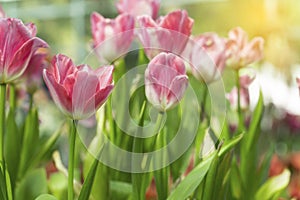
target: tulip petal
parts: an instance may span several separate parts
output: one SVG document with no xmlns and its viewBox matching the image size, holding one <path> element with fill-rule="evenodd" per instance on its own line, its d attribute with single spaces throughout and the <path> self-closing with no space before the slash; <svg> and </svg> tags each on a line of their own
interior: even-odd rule
<svg viewBox="0 0 300 200">
<path fill-rule="evenodd" d="M 172 82 L 172 83 L 170 86 L 168 97 L 167 96 L 168 101 L 166 109 L 169 109 L 177 104 L 183 97 L 185 92 L 188 85 L 188 77 L 185 75 L 179 75 L 181 76 L 176 76 Z"/>
<path fill-rule="evenodd" d="M 44 69 L 43 73 L 43 77 L 46 84 L 49 90 L 52 97 L 52 98 L 56 104 L 63 112 L 69 116 L 71 115 L 72 111 L 72 100 L 63 86 L 58 83 L 57 82 L 54 76 L 45 69 Z"/>
</svg>

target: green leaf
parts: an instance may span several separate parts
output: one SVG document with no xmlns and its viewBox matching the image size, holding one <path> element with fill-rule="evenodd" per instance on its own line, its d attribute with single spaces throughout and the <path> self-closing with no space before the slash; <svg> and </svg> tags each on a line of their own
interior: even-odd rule
<svg viewBox="0 0 300 200">
<path fill-rule="evenodd" d="M 81 190 L 79 195 L 78 200 L 85 200 L 89 199 L 90 194 L 92 189 L 95 177 L 97 171 L 98 165 L 100 161 L 97 159 L 101 156 L 102 150 L 103 148 L 101 147 L 99 154 L 94 160 L 90 168 L 87 176 L 84 181 L 84 183 Z"/>
<path fill-rule="evenodd" d="M 264 200 L 275 199 L 279 198 L 276 196 L 281 192 L 288 186 L 291 174 L 289 170 L 285 169 L 280 175 L 273 177 L 272 177 L 263 184 L 258 191 L 255 196 L 255 200 Z"/>
<path fill-rule="evenodd" d="M 51 175 L 48 181 L 49 192 L 54 195 L 60 200 L 67 199 L 67 191 L 68 181 L 66 176 L 61 172 L 57 172 L 52 174 Z"/>
<path fill-rule="evenodd" d="M 230 181 L 231 189 L 231 193 L 235 200 L 236 199 L 241 199 L 243 189 L 242 187 L 241 180 L 242 180 L 239 169 L 237 165 L 237 162 L 235 158 L 234 158 L 232 162 L 230 174 Z"/>
<path fill-rule="evenodd" d="M 7 200 L 8 200 L 6 185 L 6 181 L 5 177 L 3 173 L 3 166 L 1 162 L 0 164 L 0 197 L 1 197 L 0 199 Z"/>
<path fill-rule="evenodd" d="M 254 111 L 252 115 L 251 123 L 248 131 L 243 140 L 243 147 L 245 144 L 245 152 L 249 152 L 253 144 L 254 145 L 255 143 L 256 138 L 257 140 L 258 134 L 257 130 L 259 127 L 262 116 L 264 107 L 263 96 L 261 90 L 260 92 L 259 99 Z"/>
<path fill-rule="evenodd" d="M 38 113 L 37 109 L 32 108 L 29 113 L 26 119 L 22 146 L 20 163 L 19 174 L 20 178 L 25 174 L 29 165 L 30 161 L 35 153 L 36 148 L 38 144 L 39 138 L 39 122 Z"/>
<path fill-rule="evenodd" d="M 51 195 L 47 194 L 43 194 L 39 196 L 34 200 L 57 200 L 57 198 Z"/>
<path fill-rule="evenodd" d="M 132 193 L 132 185 L 126 182 L 115 181 L 111 181 L 110 184 L 110 186 L 112 194 L 112 199 L 117 200 L 121 200 L 128 199 L 129 197 Z"/>
<path fill-rule="evenodd" d="M 107 200 L 108 198 L 110 189 L 109 188 L 109 180 L 108 178 L 109 174 L 108 167 L 101 163 L 99 163 L 97 167 L 97 168 L 94 181 L 94 187 L 92 187 L 92 191 L 91 192 L 94 199 L 101 200 Z M 90 145 L 89 150 L 88 152 L 93 152 L 99 151 L 99 146 L 100 148 L 102 144 L 103 145 L 104 136 L 102 135 L 97 135 L 92 141 Z M 94 156 L 89 153 L 88 153 L 87 154 L 84 163 L 83 170 L 84 168 L 84 177 L 87 177 L 90 169 L 93 164 L 94 160 Z M 101 192 L 99 192 L 99 188 L 101 188 Z"/>
<path fill-rule="evenodd" d="M 198 187 L 207 173 L 216 154 L 216 152 L 214 152 L 196 166 L 183 180 L 172 192 L 168 198 L 168 200 L 172 200 L 185 199 L 192 194 L 194 190 Z"/>
<path fill-rule="evenodd" d="M 22 180 L 17 186 L 15 195 L 15 199 L 18 200 L 22 200 L 26 199 L 27 200 L 34 199 L 40 195 L 40 194 L 44 194 L 48 192 L 47 185 L 47 181 L 45 169 L 40 168 L 42 169 L 36 169 L 29 172 Z"/>
<path fill-rule="evenodd" d="M 238 134 L 238 135 L 227 141 L 225 141 L 220 150 L 218 153 L 219 158 L 220 157 L 222 156 L 235 146 L 236 144 L 240 142 L 244 135 L 245 134 Z"/>
<path fill-rule="evenodd" d="M 10 111 L 8 115 L 6 124 L 7 126 L 5 138 L 5 155 L 7 167 L 7 169 L 10 175 L 12 185 L 13 189 L 16 182 L 19 164 L 20 159 L 21 141 L 20 133 L 19 133 L 17 125 L 15 121 L 15 117 L 14 112 Z"/>
</svg>

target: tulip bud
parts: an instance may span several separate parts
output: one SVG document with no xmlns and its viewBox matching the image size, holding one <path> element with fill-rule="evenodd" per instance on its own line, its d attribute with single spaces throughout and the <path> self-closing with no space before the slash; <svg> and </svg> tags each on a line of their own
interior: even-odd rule
<svg viewBox="0 0 300 200">
<path fill-rule="evenodd" d="M 147 68 L 145 72 L 145 88 L 146 96 L 149 102 L 155 107 L 159 110 L 163 112 L 177 105 L 182 98 L 188 85 L 188 78 L 186 74 L 185 67 L 183 60 L 177 56 L 171 53 L 160 53 L 150 61 Z"/>
</svg>

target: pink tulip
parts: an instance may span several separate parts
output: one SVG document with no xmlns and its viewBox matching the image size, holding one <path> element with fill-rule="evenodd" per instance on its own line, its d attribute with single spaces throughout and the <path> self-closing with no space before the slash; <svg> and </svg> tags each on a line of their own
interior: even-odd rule
<svg viewBox="0 0 300 200">
<path fill-rule="evenodd" d="M 242 110 L 248 109 L 250 101 L 249 92 L 248 87 L 249 89 L 249 85 L 253 82 L 254 78 L 247 75 L 243 75 L 245 76 L 241 76 L 239 80 L 240 84 L 240 105 Z M 238 91 L 237 87 L 234 87 L 228 95 L 226 96 L 229 101 L 232 108 L 237 109 L 238 105 Z"/>
<path fill-rule="evenodd" d="M 49 46 L 42 40 L 36 37 L 35 36 L 32 31 L 33 23 L 30 28 L 23 24 L 21 20 L 16 19 L 12 18 L 0 18 L 0 83 L 8 83 L 13 81 L 21 76 L 26 69 L 31 58 L 35 52 L 39 48 L 45 48 Z"/>
<path fill-rule="evenodd" d="M 246 32 L 242 29 L 238 27 L 233 29 L 229 32 L 229 41 L 228 39 L 226 50 L 227 48 L 227 57 L 228 55 L 227 65 L 235 69 L 239 69 L 248 65 L 254 62 L 256 62 L 262 59 L 263 57 L 263 46 L 264 42 L 263 38 L 259 37 L 256 37 L 249 42 L 248 41 L 248 37 Z"/>
<path fill-rule="evenodd" d="M 165 16 L 160 18 L 155 21 L 149 16 L 141 16 L 137 18 L 140 28 L 137 33 L 140 40 L 145 49 L 145 52 L 148 58 L 151 59 L 161 52 L 170 52 L 179 55 L 182 53 L 190 36 L 193 24 L 193 19 L 189 18 L 186 11 L 177 10 L 172 12 Z"/>
<path fill-rule="evenodd" d="M 48 62 L 46 60 L 47 54 L 48 52 L 42 49 L 40 49 L 32 56 L 31 60 L 30 60 L 27 68 L 23 74 L 21 80 L 22 78 L 25 82 L 26 90 L 31 94 L 33 94 L 42 84 L 42 73 L 43 69 L 47 67 Z"/>
<path fill-rule="evenodd" d="M 115 19 L 107 19 L 95 12 L 91 16 L 91 26 L 93 38 L 93 48 L 95 48 L 96 53 L 101 63 L 110 63 L 120 57 L 127 53 L 128 49 L 129 49 L 134 37 L 134 28 L 135 22 L 134 17 L 128 14 L 124 14 L 120 15 Z"/>
<path fill-rule="evenodd" d="M 152 17 L 154 19 L 158 18 L 157 17 L 160 5 L 160 0 L 120 0 L 116 5 L 117 8 L 120 14 L 127 13 L 135 17 L 142 15 L 148 15 Z"/>
<path fill-rule="evenodd" d="M 4 18 L 6 15 L 2 7 L 1 6 L 0 4 L 0 18 Z"/>
<path fill-rule="evenodd" d="M 200 81 L 205 81 L 207 84 L 219 78 L 225 66 L 226 61 L 225 46 L 226 42 L 225 39 L 221 38 L 215 33 L 205 33 L 195 38 L 195 42 L 191 50 L 189 57 L 191 64 L 191 70 L 194 77 Z"/>
<path fill-rule="evenodd" d="M 185 67 L 183 60 L 175 55 L 171 53 L 161 53 L 153 58 L 150 62 L 145 72 L 145 88 L 146 96 L 149 102 L 155 107 L 161 111 L 165 111 L 175 106 L 181 100 L 188 85 L 188 78 L 186 74 Z"/>
<path fill-rule="evenodd" d="M 74 119 L 82 119 L 87 118 L 94 114 L 97 109 L 104 103 L 113 89 L 112 78 L 113 66 L 109 66 L 101 67 L 94 71 L 87 65 L 75 66 L 70 58 L 64 55 L 58 54 L 52 60 L 50 66 L 46 69 L 44 69 L 43 76 L 46 84 L 54 101 L 62 111 L 66 115 Z"/>
</svg>

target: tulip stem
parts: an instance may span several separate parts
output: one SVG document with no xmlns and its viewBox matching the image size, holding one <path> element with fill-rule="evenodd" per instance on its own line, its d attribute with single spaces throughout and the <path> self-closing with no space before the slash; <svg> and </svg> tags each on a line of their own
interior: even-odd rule
<svg viewBox="0 0 300 200">
<path fill-rule="evenodd" d="M 76 120 L 71 120 L 73 121 L 69 124 L 71 125 L 71 129 L 69 139 L 69 156 L 68 173 L 68 200 L 74 200 L 73 184 L 74 178 L 74 157 L 75 151 L 76 133 Z"/>
<path fill-rule="evenodd" d="M 6 94 L 6 84 L 0 84 L 0 146 L 0 163 L 3 164 L 4 158 L 4 143 L 5 125 L 5 112 Z M 4 173 L 5 175 L 5 172 Z"/>
<path fill-rule="evenodd" d="M 238 123 L 237 132 L 238 132 L 242 131 L 243 127 L 244 121 L 241 109 L 241 87 L 239 78 L 240 78 L 239 74 L 239 70 L 237 70 L 236 73 L 236 77 L 237 93 L 238 91 L 237 98 L 238 96 L 237 102 L 238 118 Z"/>
<path fill-rule="evenodd" d="M 9 96 L 10 108 L 13 113 L 15 113 L 16 105 L 16 93 L 15 86 L 14 84 L 10 84 L 9 87 Z"/>
</svg>

